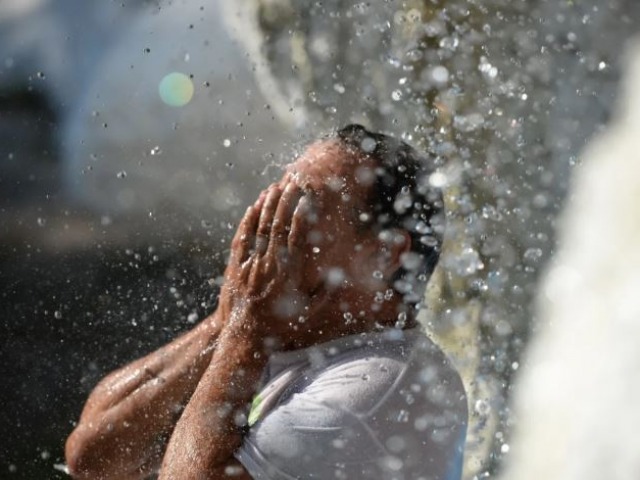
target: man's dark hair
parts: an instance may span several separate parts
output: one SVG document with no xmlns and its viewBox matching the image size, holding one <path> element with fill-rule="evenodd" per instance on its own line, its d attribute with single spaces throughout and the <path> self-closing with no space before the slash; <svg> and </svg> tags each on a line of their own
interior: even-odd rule
<svg viewBox="0 0 640 480">
<path fill-rule="evenodd" d="M 430 184 L 430 177 L 435 168 L 434 162 L 404 142 L 383 134 L 370 132 L 360 125 L 352 124 L 338 130 L 337 135 L 346 145 L 371 158 L 377 163 L 375 184 L 372 191 L 371 204 L 373 208 L 373 227 L 381 231 L 397 228 L 407 230 L 411 239 L 411 254 L 405 257 L 403 265 L 396 273 L 392 281 L 394 289 L 403 295 L 407 303 L 416 303 L 421 300 L 426 282 L 435 268 L 441 251 L 444 228 L 444 212 L 442 191 Z"/>
</svg>

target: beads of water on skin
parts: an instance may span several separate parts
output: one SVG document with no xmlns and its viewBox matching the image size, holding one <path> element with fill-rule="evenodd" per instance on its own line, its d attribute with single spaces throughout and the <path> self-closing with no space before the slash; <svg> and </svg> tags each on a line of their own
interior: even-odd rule
<svg viewBox="0 0 640 480">
<path fill-rule="evenodd" d="M 345 279 L 345 275 L 344 270 L 338 267 L 330 268 L 327 274 L 327 283 L 331 286 L 335 287 L 339 286 L 343 283 Z"/>
<path fill-rule="evenodd" d="M 367 213 L 360 213 L 359 216 L 359 220 L 364 223 L 366 223 L 370 221 L 371 219 L 371 215 Z"/>
</svg>

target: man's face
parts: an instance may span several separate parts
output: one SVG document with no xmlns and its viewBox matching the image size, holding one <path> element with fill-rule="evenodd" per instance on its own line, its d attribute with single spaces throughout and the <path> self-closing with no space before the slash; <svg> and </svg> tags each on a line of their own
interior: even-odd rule
<svg viewBox="0 0 640 480">
<path fill-rule="evenodd" d="M 376 233 L 371 226 L 372 220 L 370 197 L 376 180 L 375 161 L 349 149 L 338 140 L 323 140 L 310 145 L 298 159 L 288 166 L 285 175 L 293 174 L 293 180 L 311 200 L 311 211 L 309 215 L 310 230 L 307 238 L 309 262 L 302 266 L 309 287 L 313 292 L 322 289 L 341 289 L 342 312 L 353 311 L 358 297 L 372 298 L 373 293 L 387 288 L 380 271 L 381 252 Z"/>
</svg>

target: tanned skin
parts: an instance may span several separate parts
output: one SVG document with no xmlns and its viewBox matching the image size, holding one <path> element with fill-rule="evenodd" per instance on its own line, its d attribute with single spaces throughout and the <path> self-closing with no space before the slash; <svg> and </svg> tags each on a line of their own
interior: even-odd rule
<svg viewBox="0 0 640 480">
<path fill-rule="evenodd" d="M 271 352 L 303 348 L 341 337 L 393 324 L 399 312 L 408 310 L 397 294 L 381 305 L 373 301 L 376 292 L 388 289 L 388 281 L 400 265 L 400 256 L 410 248 L 408 234 L 399 230 L 393 242 L 383 241 L 371 230 L 357 227 L 358 213 L 367 211 L 371 185 L 361 171 L 375 168 L 373 160 L 349 149 L 337 139 L 314 143 L 287 170 L 282 180 L 266 189 L 245 214 L 235 234 L 217 311 L 189 332 L 159 350 L 105 377 L 90 395 L 77 427 L 66 443 L 67 462 L 72 476 L 79 479 L 143 479 L 160 468 L 160 480 L 247 479 L 252 478 L 232 456 L 242 443 L 246 414 Z M 345 274 L 341 285 L 329 285 L 325 278 L 330 268 L 340 268 Z M 343 322 L 344 311 L 354 312 L 354 322 Z"/>
</svg>

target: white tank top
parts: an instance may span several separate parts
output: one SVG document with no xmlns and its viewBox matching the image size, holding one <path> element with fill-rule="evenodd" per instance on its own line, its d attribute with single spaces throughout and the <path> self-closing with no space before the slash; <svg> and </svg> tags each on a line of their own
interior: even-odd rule
<svg viewBox="0 0 640 480">
<path fill-rule="evenodd" d="M 467 401 L 460 378 L 442 351 L 415 327 L 409 330 L 390 330 L 346 337 L 307 349 L 274 354 L 268 362 L 261 389 L 254 399 L 249 417 L 250 430 L 236 456 L 255 480 L 310 479 L 460 480 L 467 421 Z"/>
</svg>

